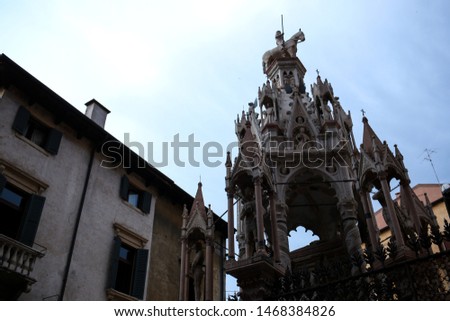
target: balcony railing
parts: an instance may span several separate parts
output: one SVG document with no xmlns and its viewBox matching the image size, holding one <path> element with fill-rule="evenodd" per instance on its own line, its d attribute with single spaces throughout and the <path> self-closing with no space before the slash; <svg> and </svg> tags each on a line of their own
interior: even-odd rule
<svg viewBox="0 0 450 321">
<path fill-rule="evenodd" d="M 0 234 L 0 268 L 6 269 L 11 272 L 15 272 L 25 277 L 29 277 L 34 267 L 37 258 L 42 258 L 45 254 L 45 250 L 37 250 L 32 248 L 17 241 L 2 234 Z"/>
</svg>

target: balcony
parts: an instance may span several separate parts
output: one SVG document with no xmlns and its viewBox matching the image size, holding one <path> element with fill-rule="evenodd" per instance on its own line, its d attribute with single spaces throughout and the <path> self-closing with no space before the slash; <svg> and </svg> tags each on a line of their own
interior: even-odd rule
<svg viewBox="0 0 450 321">
<path fill-rule="evenodd" d="M 45 249 L 39 250 L 34 249 L 2 234 L 0 234 L 0 300 L 16 300 L 22 293 L 31 291 L 31 286 L 37 281 L 30 277 L 34 267 L 37 258 L 42 258 L 45 254 Z"/>
</svg>

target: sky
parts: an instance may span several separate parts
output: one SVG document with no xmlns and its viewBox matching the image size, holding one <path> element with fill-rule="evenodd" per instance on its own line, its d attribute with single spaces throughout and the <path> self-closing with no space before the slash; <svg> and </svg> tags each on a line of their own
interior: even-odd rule
<svg viewBox="0 0 450 321">
<path fill-rule="evenodd" d="M 201 176 L 205 202 L 211 204 L 214 211 L 220 215 L 226 211 L 227 203 L 225 191 L 225 159 L 227 146 L 235 142 L 234 120 L 257 96 L 258 87 L 265 82 L 261 58 L 264 52 L 275 47 L 275 32 L 280 29 L 282 14 L 286 39 L 301 28 L 307 40 L 298 45 L 297 55 L 307 69 L 305 81 L 308 92 L 316 77 L 316 68 L 330 82 L 344 109 L 352 113 L 355 139 L 360 145 L 362 138 L 362 108 L 375 132 L 392 147 L 397 144 L 405 158 L 412 184 L 438 182 L 424 150 L 432 150 L 431 157 L 440 183 L 450 183 L 449 108 L 447 95 L 450 91 L 450 2 L 445 0 L 301 1 L 278 0 L 178 1 L 174 0 L 156 1 L 0 1 L 0 50 L 83 113 L 86 102 L 94 98 L 110 110 L 105 128 L 119 140 L 144 147 L 144 157 L 159 163 L 164 159 L 164 143 L 168 146 L 167 165 L 157 167 L 189 193 L 194 196 Z M 171 144 L 177 139 L 181 142 L 193 141 L 198 144 L 190 158 L 185 147 L 176 160 Z"/>
</svg>

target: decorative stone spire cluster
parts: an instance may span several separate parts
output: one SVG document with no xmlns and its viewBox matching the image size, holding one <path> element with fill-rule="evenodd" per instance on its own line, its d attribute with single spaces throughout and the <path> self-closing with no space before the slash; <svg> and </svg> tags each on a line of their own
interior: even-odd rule
<svg viewBox="0 0 450 321">
<path fill-rule="evenodd" d="M 371 241 L 370 245 L 375 250 L 379 243 L 379 232 L 374 224 L 375 220 L 373 210 L 370 205 L 369 192 L 375 192 L 374 199 L 379 201 L 383 209 L 383 216 L 392 233 L 391 243 L 395 243 L 398 258 L 406 258 L 412 255 L 411 251 L 406 245 L 407 241 L 417 238 L 428 230 L 428 225 L 431 229 L 440 230 L 432 209 L 421 202 L 411 188 L 409 175 L 404 163 L 404 158 L 397 145 L 394 145 L 395 155 L 391 150 L 386 141 L 382 142 L 370 125 L 368 119 L 363 115 L 363 141 L 360 148 L 360 158 L 358 162 L 358 187 L 361 197 Z M 398 204 L 391 199 L 391 183 L 392 179 L 399 179 L 400 189 L 400 203 Z"/>
</svg>

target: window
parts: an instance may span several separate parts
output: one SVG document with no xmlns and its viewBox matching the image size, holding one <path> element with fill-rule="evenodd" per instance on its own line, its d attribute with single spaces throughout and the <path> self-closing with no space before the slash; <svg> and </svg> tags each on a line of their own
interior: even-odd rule
<svg viewBox="0 0 450 321">
<path fill-rule="evenodd" d="M 121 180 L 120 193 L 120 197 L 135 207 L 140 209 L 143 212 L 147 214 L 150 213 L 151 201 L 151 194 L 134 186 L 130 184 L 128 177 L 124 175 Z"/>
<path fill-rule="evenodd" d="M 120 243 L 116 282 L 114 288 L 119 291 L 124 293 L 131 294 L 132 290 L 133 271 L 135 263 L 136 253 L 137 250 L 127 245 L 128 244 Z"/>
<path fill-rule="evenodd" d="M 136 207 L 139 207 L 140 199 L 141 198 L 143 198 L 139 195 L 142 193 L 136 189 L 132 187 L 131 186 L 128 190 L 128 194 L 127 199 L 128 203 L 129 203 Z"/>
<path fill-rule="evenodd" d="M 45 202 L 45 198 L 38 195 L 28 193 L 16 187 L 8 182 L 5 176 L 0 174 L 0 234 L 4 235 L 17 240 L 29 246 L 32 246 L 34 241 L 43 208 Z"/>
<path fill-rule="evenodd" d="M 110 275 L 109 288 L 138 299 L 142 300 L 144 296 L 148 257 L 148 250 L 141 248 L 146 244 L 147 240 L 117 223 L 114 226 L 117 234 L 114 240 Z"/>
<path fill-rule="evenodd" d="M 28 123 L 28 125 L 25 130 L 24 136 L 31 141 L 37 145 L 43 147 L 45 146 L 45 143 L 49 134 L 49 129 L 35 120 L 36 119 L 30 119 Z"/>
<path fill-rule="evenodd" d="M 62 133 L 53 128 L 51 128 L 43 124 L 33 117 L 32 117 L 30 112 L 25 108 L 21 106 L 18 111 L 15 118 L 13 125 L 13 129 L 18 133 L 28 139 L 28 140 L 41 147 L 53 155 L 57 155 L 62 137 Z"/>
</svg>

